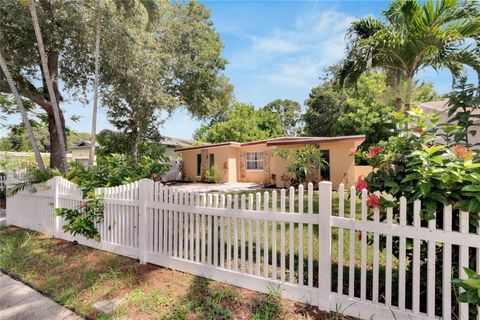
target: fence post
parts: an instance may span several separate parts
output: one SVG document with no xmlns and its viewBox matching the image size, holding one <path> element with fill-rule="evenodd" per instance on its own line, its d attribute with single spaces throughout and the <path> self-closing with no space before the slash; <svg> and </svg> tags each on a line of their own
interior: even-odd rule
<svg viewBox="0 0 480 320">
<path fill-rule="evenodd" d="M 59 188 L 60 180 L 61 178 L 57 176 L 53 178 L 52 183 L 53 181 L 53 193 L 54 207 L 54 211 L 53 213 L 55 217 L 55 226 L 54 235 L 58 238 L 60 238 L 61 229 L 60 224 L 60 216 L 57 216 L 55 212 L 57 208 L 60 208 L 59 193 Z"/>
<path fill-rule="evenodd" d="M 15 215 L 15 213 L 12 213 L 12 208 L 14 203 L 12 203 L 14 197 L 8 196 L 6 198 L 6 219 L 5 226 L 10 224 L 15 220 L 11 218 Z M 8 192 L 8 189 L 16 184 L 17 183 L 21 182 L 16 179 L 12 170 L 8 170 L 6 175 L 5 186 L 5 191 Z M 18 219 L 18 215 L 14 218 Z"/>
<path fill-rule="evenodd" d="M 139 259 L 141 264 L 145 264 L 146 262 L 147 243 L 149 235 L 148 228 L 148 211 L 147 202 L 152 200 L 154 186 L 154 182 L 149 179 L 141 179 L 138 184 L 139 190 L 139 228 L 138 232 L 139 236 Z"/>
<path fill-rule="evenodd" d="M 318 260 L 319 270 L 318 278 L 319 298 L 318 305 L 319 309 L 326 311 L 330 311 L 331 276 L 331 225 L 332 203 L 332 182 L 323 181 L 319 183 L 319 210 L 318 214 L 319 224 L 319 262 Z"/>
</svg>

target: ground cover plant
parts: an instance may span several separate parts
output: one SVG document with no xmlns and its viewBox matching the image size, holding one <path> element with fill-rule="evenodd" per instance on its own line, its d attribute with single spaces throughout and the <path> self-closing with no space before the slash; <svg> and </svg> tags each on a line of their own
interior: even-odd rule
<svg viewBox="0 0 480 320">
<path fill-rule="evenodd" d="M 0 270 L 13 274 L 56 301 L 83 316 L 94 319 L 256 319 L 352 319 L 339 314 L 322 312 L 311 306 L 280 299 L 274 289 L 267 295 L 235 287 L 176 271 L 151 265 L 141 265 L 136 260 L 70 243 L 66 241 L 55 239 L 43 234 L 14 227 L 0 228 Z M 96 314 L 91 307 L 96 301 L 112 298 L 124 298 L 125 304 L 113 317 Z"/>
</svg>

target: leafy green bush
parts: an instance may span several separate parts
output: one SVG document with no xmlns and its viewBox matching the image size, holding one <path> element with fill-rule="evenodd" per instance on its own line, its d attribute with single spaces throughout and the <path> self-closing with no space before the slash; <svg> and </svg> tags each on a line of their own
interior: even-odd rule
<svg viewBox="0 0 480 320">
<path fill-rule="evenodd" d="M 87 192 L 99 187 L 109 187 L 116 186 L 133 182 L 143 178 L 151 178 L 156 181 L 162 173 L 168 170 L 168 165 L 159 160 L 155 160 L 145 156 L 140 158 L 136 164 L 132 158 L 125 155 L 116 154 L 99 158 L 96 164 L 91 170 L 78 163 L 70 165 L 67 179 L 83 187 Z"/>
<path fill-rule="evenodd" d="M 70 209 L 68 208 L 57 208 L 55 211 L 56 215 L 63 217 L 67 223 L 63 227 L 63 231 L 70 233 L 74 236 L 78 234 L 82 235 L 89 239 L 93 239 L 100 240 L 100 235 L 95 225 L 103 221 L 103 205 L 101 202 L 101 197 L 89 191 L 78 207 Z"/>
<path fill-rule="evenodd" d="M 459 302 L 475 304 L 480 307 L 480 274 L 478 274 L 474 271 L 468 268 L 463 268 L 469 279 L 456 279 L 452 280 L 452 284 L 459 287 L 463 288 L 465 291 L 461 293 L 458 298 Z"/>
<path fill-rule="evenodd" d="M 319 173 L 319 169 L 324 169 L 329 165 L 323 157 L 320 149 L 313 145 L 306 145 L 305 147 L 294 150 L 287 148 L 282 148 L 275 151 L 275 154 L 288 161 L 287 170 L 291 179 L 292 184 L 300 184 L 306 182 L 317 182 L 320 178 Z M 287 177 L 281 180 L 287 181 Z"/>
<path fill-rule="evenodd" d="M 371 147 L 363 156 L 374 169 L 364 180 L 370 192 L 378 191 L 392 194 L 396 198 L 404 196 L 411 202 L 417 199 L 422 199 L 422 217 L 427 220 L 434 218 L 434 214 L 439 206 L 453 204 L 454 208 L 474 213 L 480 213 L 480 169 L 479 154 L 460 144 L 449 147 L 439 143 L 438 118 L 427 115 L 417 111 L 410 111 L 407 116 L 398 113 L 397 134 L 375 147 Z"/>
<path fill-rule="evenodd" d="M 215 165 L 211 167 L 208 173 L 208 179 L 207 177 L 208 182 L 213 183 L 217 183 L 221 181 L 222 177 L 222 173 L 218 167 L 219 166 Z"/>
</svg>

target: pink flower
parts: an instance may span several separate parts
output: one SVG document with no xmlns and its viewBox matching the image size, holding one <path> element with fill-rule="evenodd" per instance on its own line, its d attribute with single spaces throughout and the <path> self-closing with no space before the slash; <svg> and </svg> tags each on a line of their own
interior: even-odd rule
<svg viewBox="0 0 480 320">
<path fill-rule="evenodd" d="M 365 181 L 363 176 L 359 176 L 356 184 L 356 188 L 357 192 L 361 193 L 363 189 L 368 189 L 368 183 Z"/>
<path fill-rule="evenodd" d="M 88 204 L 87 201 L 81 201 L 80 207 L 83 208 L 87 208 Z"/>
<path fill-rule="evenodd" d="M 457 158 L 462 160 L 464 159 L 471 154 L 471 150 L 467 147 L 462 145 L 457 145 L 453 147 L 452 146 L 452 151 L 455 155 Z"/>
<path fill-rule="evenodd" d="M 450 205 L 454 206 L 457 202 L 456 200 L 451 200 L 450 203 Z"/>
<path fill-rule="evenodd" d="M 377 156 L 383 149 L 381 146 L 373 146 L 375 147 L 370 147 L 366 155 L 369 158 L 373 158 Z"/>
<path fill-rule="evenodd" d="M 373 195 L 370 195 L 367 201 L 367 204 L 369 208 L 378 208 L 380 204 L 380 200 L 377 196 L 372 194 Z"/>
</svg>

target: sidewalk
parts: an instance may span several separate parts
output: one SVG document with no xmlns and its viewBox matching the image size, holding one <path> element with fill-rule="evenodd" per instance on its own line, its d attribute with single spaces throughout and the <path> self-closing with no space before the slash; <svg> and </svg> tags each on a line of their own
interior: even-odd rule
<svg viewBox="0 0 480 320">
<path fill-rule="evenodd" d="M 71 311 L 63 307 L 29 287 L 22 283 L 13 279 L 1 272 L 0 273 L 0 320 L 75 320 L 83 320 Z"/>
</svg>

